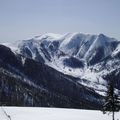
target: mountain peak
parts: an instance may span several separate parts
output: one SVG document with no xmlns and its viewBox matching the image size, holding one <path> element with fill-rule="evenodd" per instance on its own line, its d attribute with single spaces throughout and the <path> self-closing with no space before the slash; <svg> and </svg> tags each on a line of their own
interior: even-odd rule
<svg viewBox="0 0 120 120">
<path fill-rule="evenodd" d="M 38 40 L 47 39 L 51 40 L 55 40 L 56 38 L 56 40 L 62 37 L 62 35 L 61 34 L 51 33 L 44 33 L 46 34 L 42 34 L 38 36 L 36 36 L 32 39 Z"/>
<path fill-rule="evenodd" d="M 107 37 L 102 33 L 101 32 L 98 36 L 102 38 L 105 37 Z"/>
<path fill-rule="evenodd" d="M 107 74 L 115 70 L 120 69 L 119 63 L 120 53 L 120 44 L 117 40 L 108 37 L 103 34 L 93 35 L 76 32 L 76 33 L 59 34 L 49 33 L 44 34 L 40 35 L 28 40 L 19 41 L 15 44 L 3 44 L 5 45 L 11 48 L 13 48 L 11 52 L 7 52 L 11 50 L 10 49 L 6 50 L 1 47 L 5 52 L 1 52 L 1 59 L 5 58 L 6 52 L 9 53 L 10 57 L 6 57 L 6 61 L 9 61 L 6 63 L 11 63 L 15 68 L 15 63 L 17 64 L 21 71 L 21 65 L 24 67 L 28 66 L 28 69 L 26 69 L 25 73 L 31 73 L 32 70 L 33 72 L 31 75 L 33 80 L 39 81 L 43 80 L 43 83 L 47 83 L 46 82 L 43 75 L 48 78 L 48 83 L 52 84 L 55 82 L 49 82 L 49 78 L 47 75 L 51 75 L 50 77 L 52 81 L 57 80 L 60 78 L 59 82 L 60 81 L 64 79 L 54 74 L 57 72 L 53 73 L 55 70 L 59 71 L 61 75 L 63 76 L 66 74 L 70 76 L 78 77 L 77 78 L 77 82 L 83 85 L 88 86 L 91 88 L 95 89 L 95 91 L 99 93 L 101 91 L 105 90 L 105 79 L 105 77 L 109 75 Z M 14 53 L 18 53 L 16 54 L 11 54 L 12 52 L 14 47 L 14 49 L 18 50 Z M 19 59 L 18 63 L 13 59 Z M 40 69 L 38 69 L 38 66 L 40 62 Z M 43 68 L 44 64 L 46 66 L 44 70 Z M 35 79 L 37 75 L 38 75 L 38 79 Z M 63 82 L 68 86 L 65 81 Z M 2 62 L 6 62 L 3 59 Z M 72 80 L 68 79 L 66 80 L 70 81 Z M 55 69 L 52 73 L 53 68 Z M 40 73 L 41 71 L 41 76 L 39 75 Z M 40 78 L 43 76 L 43 79 Z M 55 75 L 55 79 L 54 79 L 54 75 Z M 64 75 L 62 74 L 61 73 L 64 73 Z M 35 65 L 36 67 L 33 66 Z M 60 84 L 63 85 L 65 84 Z M 70 87 L 71 89 L 71 84 Z"/>
</svg>

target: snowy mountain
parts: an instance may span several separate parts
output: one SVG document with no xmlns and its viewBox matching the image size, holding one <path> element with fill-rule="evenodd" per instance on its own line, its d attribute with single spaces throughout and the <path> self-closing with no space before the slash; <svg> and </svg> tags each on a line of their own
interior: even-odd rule
<svg viewBox="0 0 120 120">
<path fill-rule="evenodd" d="M 70 96 L 69 95 L 66 97 L 72 97 L 73 93 L 76 94 L 74 99 L 79 96 L 79 90 L 81 90 L 81 85 L 84 92 L 86 91 L 84 99 L 88 99 L 86 96 L 91 96 L 93 101 L 98 98 L 94 96 L 99 96 L 103 95 L 106 90 L 106 80 L 114 79 L 116 83 L 116 91 L 120 91 L 120 83 L 119 79 L 120 75 L 120 41 L 113 38 L 108 37 L 103 34 L 95 35 L 86 34 L 78 33 L 69 33 L 61 35 L 57 34 L 49 33 L 41 35 L 28 40 L 23 40 L 12 43 L 3 43 L 2 45 L 6 46 L 11 49 L 5 48 L 3 50 L 3 46 L 1 48 L 5 53 L 1 52 L 4 56 L 0 58 L 2 61 L 2 65 L 7 63 L 2 59 L 7 55 L 8 58 L 7 52 L 8 53 L 15 57 L 11 57 L 6 60 L 8 65 L 7 70 L 12 68 L 12 71 L 16 72 L 21 76 L 27 79 L 24 82 L 29 80 L 29 83 L 33 85 L 34 84 L 38 86 L 42 86 L 42 88 L 51 90 L 52 92 L 54 91 L 66 96 L 70 90 Z M 73 87 L 73 83 L 80 87 L 74 88 L 71 92 L 71 84 Z M 54 86 L 59 85 L 59 89 L 57 88 Z M 49 85 L 54 87 L 50 88 L 49 89 Z M 63 87 L 68 87 L 67 90 Z M 2 68 L 6 69 L 3 65 Z M 60 80 L 61 84 L 57 81 Z M 80 101 L 81 97 L 77 100 Z M 51 78 L 52 82 L 49 82 Z M 15 59 L 11 60 L 12 58 L 16 58 Z M 16 61 L 12 63 L 13 60 Z M 89 101 L 91 105 L 90 99 L 88 101 Z M 55 83 L 58 82 L 59 84 Z M 31 81 L 32 78 L 32 83 Z"/>
</svg>

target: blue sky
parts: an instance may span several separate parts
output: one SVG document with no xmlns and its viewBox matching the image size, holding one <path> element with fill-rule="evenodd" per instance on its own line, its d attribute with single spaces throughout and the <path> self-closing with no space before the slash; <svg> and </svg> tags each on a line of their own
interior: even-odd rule
<svg viewBox="0 0 120 120">
<path fill-rule="evenodd" d="M 86 33 L 95 34 L 103 33 L 109 36 L 114 37 L 120 40 L 120 0 L 0 0 L 0 42 L 11 41 L 19 40 L 23 39 L 27 39 L 39 34 L 49 32 L 59 33 L 78 32 Z"/>
</svg>

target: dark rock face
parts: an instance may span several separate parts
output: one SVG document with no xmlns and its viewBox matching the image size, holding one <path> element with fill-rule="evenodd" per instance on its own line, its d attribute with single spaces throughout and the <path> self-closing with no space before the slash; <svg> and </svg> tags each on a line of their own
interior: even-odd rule
<svg viewBox="0 0 120 120">
<path fill-rule="evenodd" d="M 104 54 L 104 50 L 101 46 L 99 49 L 97 49 L 95 54 L 93 58 L 92 56 L 92 58 L 88 63 L 89 65 L 93 65 L 100 62 L 103 58 Z"/>
<path fill-rule="evenodd" d="M 95 92 L 95 91 L 76 82 L 77 80 L 76 78 L 66 75 L 63 74 L 50 67 L 49 67 L 42 62 L 38 62 L 28 58 L 27 57 L 24 64 L 23 65 L 21 57 L 20 55 L 16 55 L 8 48 L 4 46 L 0 46 L 0 105 L 7 105 L 28 106 L 42 106 L 47 107 L 45 106 L 54 107 L 61 107 L 74 108 L 95 109 L 100 109 L 102 104 L 102 99 L 104 98 Z"/>
<path fill-rule="evenodd" d="M 83 68 L 84 67 L 84 63 L 81 61 L 73 57 L 68 58 L 64 59 L 64 61 L 63 61 L 65 66 L 68 66 L 74 68 Z"/>
</svg>

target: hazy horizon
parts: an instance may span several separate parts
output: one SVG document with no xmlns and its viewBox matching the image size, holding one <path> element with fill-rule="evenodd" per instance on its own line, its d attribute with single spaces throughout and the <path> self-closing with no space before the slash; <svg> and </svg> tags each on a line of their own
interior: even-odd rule
<svg viewBox="0 0 120 120">
<path fill-rule="evenodd" d="M 49 33 L 56 33 L 61 34 L 71 32 L 79 32 L 87 34 L 98 34 L 102 33 L 106 35 L 117 39 L 120 40 L 120 34 L 119 36 L 120 28 L 120 9 L 119 4 L 120 6 L 120 1 L 116 0 L 63 0 L 51 0 L 53 1 L 47 0 L 19 0 L 21 1 L 14 0 L 10 1 L 4 0 L 0 0 L 0 12 L 1 16 L 0 23 L 0 42 L 6 42 L 19 40 L 28 39 L 37 35 L 48 32 Z"/>
</svg>

